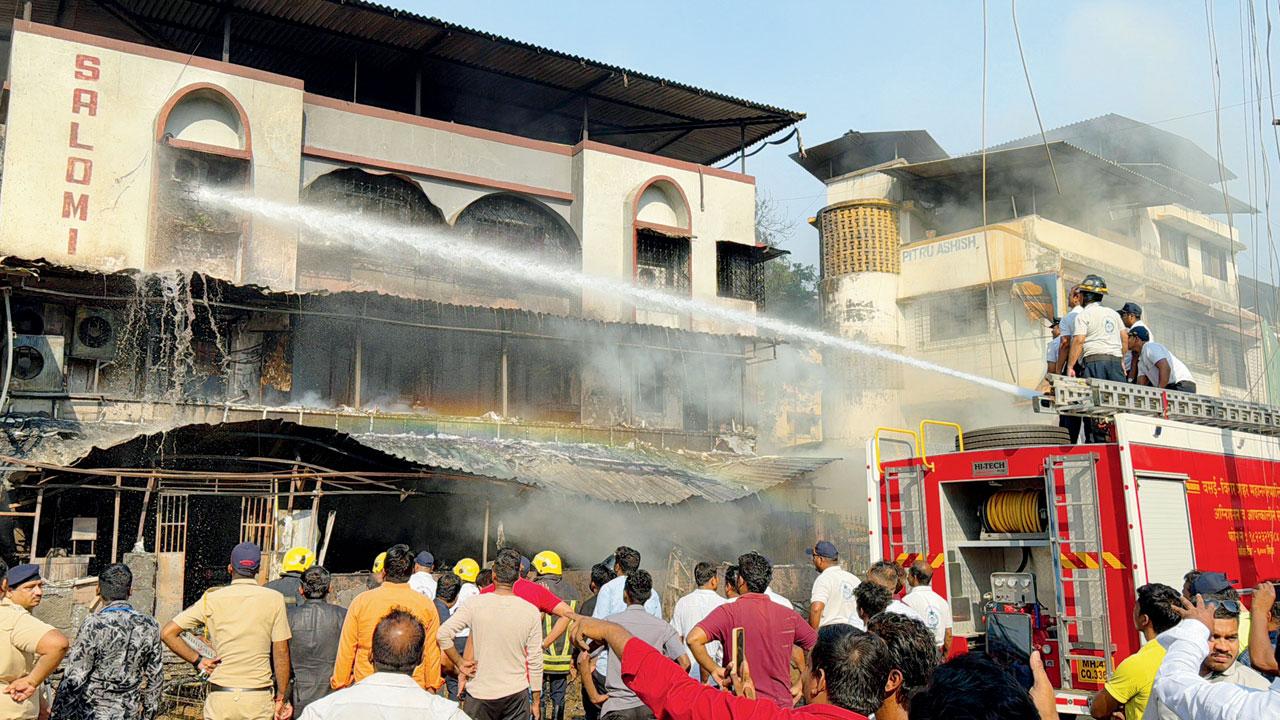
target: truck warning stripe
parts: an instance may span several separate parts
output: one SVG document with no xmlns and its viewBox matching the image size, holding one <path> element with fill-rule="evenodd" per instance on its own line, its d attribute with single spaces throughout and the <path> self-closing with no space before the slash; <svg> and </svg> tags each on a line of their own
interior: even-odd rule
<svg viewBox="0 0 1280 720">
<path fill-rule="evenodd" d="M 1097 555 L 1093 553 L 1075 553 L 1061 552 L 1060 557 L 1061 563 L 1065 569 L 1097 569 L 1100 567 Z M 1110 566 L 1117 568 L 1124 567 L 1119 565 L 1117 560 L 1112 556 L 1111 560 L 1107 561 Z M 1118 564 L 1111 565 L 1113 561 Z"/>
<path fill-rule="evenodd" d="M 930 564 L 931 568 L 936 569 L 940 568 L 944 563 L 944 553 L 938 553 L 931 559 Z"/>
<path fill-rule="evenodd" d="M 1107 566 L 1113 569 L 1124 569 L 1124 565 L 1115 555 L 1108 551 L 1103 551 L 1102 558 Z"/>
</svg>

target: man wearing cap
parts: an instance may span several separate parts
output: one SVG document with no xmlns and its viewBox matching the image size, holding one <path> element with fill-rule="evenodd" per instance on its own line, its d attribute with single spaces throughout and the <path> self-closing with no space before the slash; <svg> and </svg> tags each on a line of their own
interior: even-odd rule
<svg viewBox="0 0 1280 720">
<path fill-rule="evenodd" d="M 1056 366 L 1050 371 L 1054 374 L 1068 375 L 1067 361 L 1070 355 L 1070 348 L 1075 331 L 1075 322 L 1082 310 L 1081 301 L 1081 293 L 1078 286 L 1073 286 L 1068 290 L 1067 299 L 1069 310 L 1066 315 L 1060 318 L 1058 328 L 1058 349 L 1054 355 Z M 1059 418 L 1059 426 L 1067 429 L 1072 443 L 1078 442 L 1083 424 L 1083 418 L 1073 415 L 1061 414 Z"/>
<path fill-rule="evenodd" d="M 163 668 L 163 647 L 158 623 L 149 615 L 136 611 L 129 602 L 133 575 L 127 565 L 117 563 L 106 566 L 99 574 L 97 595 L 107 604 L 84 621 L 65 661 L 63 679 L 58 687 L 51 715 L 52 720 L 93 720 L 111 718 L 133 720 L 154 718 L 158 713 L 164 685 Z"/>
<path fill-rule="evenodd" d="M 40 685 L 57 669 L 69 647 L 68 639 L 55 628 L 34 618 L 29 611 L 40 603 L 43 585 L 38 566 L 30 564 L 18 565 L 10 569 L 0 563 L 6 570 L 2 588 L 7 595 L 0 602 L 0 720 L 16 720 L 36 717 L 48 709 L 47 693 L 41 692 Z"/>
<path fill-rule="evenodd" d="M 1137 380 L 1138 384 L 1191 393 L 1196 393 L 1197 387 L 1190 370 L 1162 344 L 1152 341 L 1149 330 L 1145 327 L 1137 326 L 1128 331 L 1131 346 L 1137 354 Z"/>
<path fill-rule="evenodd" d="M 1142 318 L 1142 307 L 1136 303 L 1131 301 L 1126 303 L 1120 308 L 1119 314 L 1126 333 L 1137 327 L 1147 327 Z M 1127 376 L 1131 382 L 1136 382 L 1137 374 L 1137 362 L 1138 352 L 1131 347 L 1123 359 L 1124 368 Z"/>
<path fill-rule="evenodd" d="M 270 718 L 286 718 L 293 712 L 287 697 L 290 677 L 289 641 L 291 637 L 283 595 L 258 584 L 256 579 L 262 556 L 260 548 L 252 542 L 242 542 L 233 548 L 229 567 L 231 585 L 210 589 L 195 603 L 180 613 L 161 630 L 161 638 L 171 651 L 209 677 L 209 692 L 203 707 L 206 720 L 266 720 Z M 183 631 L 196 631 L 202 627 L 217 655 L 213 658 L 204 657 L 179 637 Z"/>
<path fill-rule="evenodd" d="M 383 566 L 383 583 L 377 588 L 363 592 L 354 598 L 349 607 L 342 628 L 337 657 L 331 679 L 331 688 L 340 689 L 361 681 L 375 672 L 371 659 L 374 632 L 379 622 L 394 609 L 402 609 L 411 613 L 421 622 L 428 637 L 433 637 L 440 626 L 439 617 L 432 600 L 413 590 L 408 583 L 413 572 L 414 556 L 407 545 L 397 544 L 386 551 Z M 435 692 L 443 685 L 440 666 L 440 653 L 436 643 L 428 642 L 423 646 L 422 660 L 412 676 L 424 690 Z"/>
<path fill-rule="evenodd" d="M 846 622 L 865 631 L 865 626 L 858 614 L 854 591 L 860 583 L 858 578 L 841 567 L 837 550 L 833 543 L 823 540 L 805 551 L 819 575 L 813 584 L 809 614 L 809 622 L 814 631 L 823 626 Z"/>
<path fill-rule="evenodd" d="M 1256 671 L 1236 661 L 1241 651 L 1241 619 L 1242 607 L 1237 592 L 1222 573 L 1204 573 L 1193 584 L 1198 591 L 1210 587 L 1221 588 L 1214 593 L 1206 595 L 1199 593 L 1206 605 L 1213 607 L 1213 617 L 1208 639 L 1208 653 L 1201 662 L 1198 675 L 1211 683 L 1226 683 L 1254 690 L 1265 691 L 1272 685 Z M 1162 720 L 1181 720 L 1179 716 L 1156 696 L 1151 701 L 1147 715 Z"/>
<path fill-rule="evenodd" d="M 434 601 L 437 588 L 437 582 L 433 575 L 435 564 L 434 556 L 428 551 L 421 551 L 414 558 L 414 572 L 409 581 L 410 588 Z"/>
</svg>

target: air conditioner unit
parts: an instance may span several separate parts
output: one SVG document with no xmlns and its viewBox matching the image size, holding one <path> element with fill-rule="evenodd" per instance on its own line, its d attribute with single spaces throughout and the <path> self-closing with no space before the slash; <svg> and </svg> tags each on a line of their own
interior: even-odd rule
<svg viewBox="0 0 1280 720">
<path fill-rule="evenodd" d="M 11 386 L 14 391 L 21 392 L 26 391 L 59 392 L 64 390 L 64 361 L 65 339 L 58 335 L 17 335 L 14 341 L 13 364 Z"/>
<path fill-rule="evenodd" d="M 115 311 L 93 307 L 77 307 L 74 330 L 72 334 L 70 357 L 97 360 L 114 360 L 116 356 L 121 323 L 119 315 Z"/>
</svg>

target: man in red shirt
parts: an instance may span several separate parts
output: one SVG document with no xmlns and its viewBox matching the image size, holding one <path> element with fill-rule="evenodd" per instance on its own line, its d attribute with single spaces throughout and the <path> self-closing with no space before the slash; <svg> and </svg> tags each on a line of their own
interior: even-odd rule
<svg viewBox="0 0 1280 720">
<path fill-rule="evenodd" d="M 791 682 L 792 647 L 797 646 L 805 651 L 812 649 L 817 641 L 817 635 L 811 626 L 795 612 L 782 607 L 764 594 L 772 575 L 772 565 L 760 553 L 751 552 L 738 557 L 738 598 L 715 609 L 686 636 L 687 645 L 704 672 L 712 676 L 720 686 L 725 686 L 728 682 L 726 669 L 717 665 L 705 648 L 708 642 L 719 641 L 725 649 L 725 658 L 729 657 L 735 628 L 742 628 L 745 658 L 751 670 L 759 696 L 773 700 L 781 708 L 791 708 L 794 704 Z M 798 657 L 801 674 L 805 671 L 803 654 Z"/>
<path fill-rule="evenodd" d="M 622 660 L 622 680 L 654 713 L 658 720 L 865 720 L 879 708 L 885 696 L 890 668 L 890 655 L 885 642 L 875 635 L 860 632 L 850 625 L 838 624 L 823 628 L 801 681 L 805 705 L 797 709 L 781 708 L 769 698 L 752 698 L 750 688 L 744 688 L 745 697 L 699 683 L 677 664 L 618 625 L 597 619 L 581 618 L 574 626 L 575 640 L 585 648 L 590 640 L 607 643 L 614 657 Z M 745 675 L 751 675 L 751 667 L 748 661 Z"/>
</svg>

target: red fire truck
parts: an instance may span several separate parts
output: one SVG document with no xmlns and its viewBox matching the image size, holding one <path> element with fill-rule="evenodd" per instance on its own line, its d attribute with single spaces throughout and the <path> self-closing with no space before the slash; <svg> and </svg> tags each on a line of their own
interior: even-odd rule
<svg viewBox="0 0 1280 720">
<path fill-rule="evenodd" d="M 1064 715 L 1088 714 L 1088 702 L 1117 663 L 1139 649 L 1141 641 L 1132 621 L 1136 587 L 1154 581 L 1182 589 L 1184 574 L 1193 569 L 1225 572 L 1240 588 L 1280 577 L 1276 552 L 1280 532 L 1280 408 L 1103 381 L 1054 378 L 1052 394 L 1035 401 L 1037 411 L 1087 417 L 1111 425 L 1111 443 L 1073 445 L 1057 426 L 1036 425 L 965 432 L 953 424 L 925 420 L 916 431 L 880 427 L 868 444 L 868 492 L 872 560 L 889 559 L 907 565 L 922 557 L 934 567 L 933 588 L 951 602 L 956 637 L 977 648 L 998 634 L 1005 639 L 1031 636 L 1031 644 L 1042 651 Z M 956 433 L 955 452 L 929 455 L 925 450 L 929 428 L 936 442 L 940 425 Z M 914 446 L 910 458 L 881 462 L 881 444 L 894 436 Z"/>
</svg>

